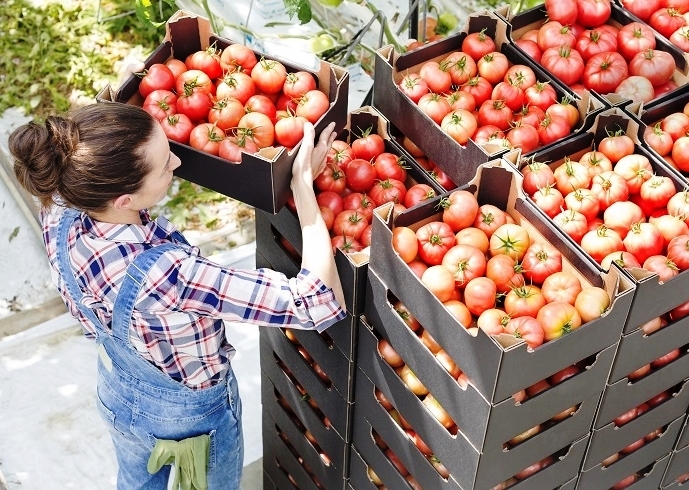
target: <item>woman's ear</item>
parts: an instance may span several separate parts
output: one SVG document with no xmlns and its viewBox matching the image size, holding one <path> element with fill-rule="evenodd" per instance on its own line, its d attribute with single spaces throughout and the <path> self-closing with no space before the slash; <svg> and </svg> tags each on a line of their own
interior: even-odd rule
<svg viewBox="0 0 689 490">
<path fill-rule="evenodd" d="M 129 193 L 124 195 L 120 196 L 113 201 L 113 208 L 119 210 L 131 209 L 133 202 L 133 198 Z"/>
</svg>

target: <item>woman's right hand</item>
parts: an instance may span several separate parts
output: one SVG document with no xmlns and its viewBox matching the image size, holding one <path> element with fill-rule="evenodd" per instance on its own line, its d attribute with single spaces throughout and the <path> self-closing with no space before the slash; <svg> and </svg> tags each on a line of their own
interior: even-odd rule
<svg viewBox="0 0 689 490">
<path fill-rule="evenodd" d="M 312 185 L 313 181 L 324 169 L 327 154 L 331 147 L 336 135 L 334 131 L 335 123 L 331 122 L 321 133 L 315 145 L 315 129 L 312 123 L 308 122 L 304 126 L 304 137 L 293 164 L 292 171 L 293 179 L 301 179 L 307 184 Z"/>
</svg>

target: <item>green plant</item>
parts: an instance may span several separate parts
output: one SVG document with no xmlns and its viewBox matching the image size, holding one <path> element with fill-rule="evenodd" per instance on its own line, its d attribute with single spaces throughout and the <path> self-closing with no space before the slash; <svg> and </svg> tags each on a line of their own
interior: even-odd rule
<svg viewBox="0 0 689 490">
<path fill-rule="evenodd" d="M 134 6 L 133 0 L 101 0 L 100 4 L 93 0 L 79 0 L 65 4 L 50 0 L 38 6 L 24 0 L 5 0 L 0 11 L 0 49 L 3 55 L 0 59 L 0 114 L 10 107 L 20 107 L 39 121 L 51 114 L 63 112 L 78 104 L 90 102 L 104 86 L 117 80 L 115 64 L 128 56 L 133 49 L 146 57 L 162 40 L 165 28 L 132 14 Z M 162 15 L 168 15 L 173 11 L 168 0 L 164 0 L 165 9 Z M 102 22 L 97 18 L 99 5 Z M 140 3 L 149 0 L 136 0 Z"/>
</svg>

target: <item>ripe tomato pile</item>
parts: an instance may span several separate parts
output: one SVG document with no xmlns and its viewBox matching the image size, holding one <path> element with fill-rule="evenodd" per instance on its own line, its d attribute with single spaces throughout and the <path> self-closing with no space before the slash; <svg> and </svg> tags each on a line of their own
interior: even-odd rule
<svg viewBox="0 0 689 490">
<path fill-rule="evenodd" d="M 436 190 L 428 184 L 415 181 L 408 176 L 409 162 L 402 156 L 386 151 L 385 141 L 381 135 L 372 132 L 373 126 L 362 130 L 348 143 L 342 140 L 335 140 L 326 158 L 326 168 L 314 181 L 316 196 L 322 215 L 331 235 L 333 252 L 340 248 L 344 253 L 361 251 L 370 245 L 373 210 L 382 204 L 393 202 L 398 213 L 424 200 L 436 197 Z"/>
<path fill-rule="evenodd" d="M 673 44 L 685 52 L 689 52 L 689 2 L 685 0 L 620 0 L 621 5 L 641 20 L 647 23 Z"/>
<path fill-rule="evenodd" d="M 487 204 L 480 205 L 472 193 L 462 190 L 455 190 L 442 200 L 442 219 L 424 224 L 415 231 L 409 227 L 399 226 L 394 229 L 392 246 L 402 259 L 463 326 L 471 331 L 480 328 L 489 334 L 507 333 L 524 340 L 531 349 L 559 337 L 600 316 L 609 307 L 611 299 L 604 289 L 582 284 L 578 276 L 564 269 L 561 252 L 547 242 L 534 241 L 527 228 L 517 223 L 509 213 L 493 205 Z"/>
<path fill-rule="evenodd" d="M 407 96 L 446 133 L 461 145 L 471 139 L 480 144 L 489 141 L 511 147 L 518 147 L 527 152 L 569 135 L 579 121 L 579 110 L 566 98 L 558 101 L 558 95 L 551 84 L 537 80 L 536 75 L 530 67 L 522 64 L 512 64 L 504 54 L 497 50 L 496 42 L 482 31 L 468 34 L 462 43 L 461 50 L 450 53 L 439 61 L 429 61 L 423 64 L 418 71 L 405 74 L 398 84 L 398 88 Z"/>
<path fill-rule="evenodd" d="M 654 150 L 668 162 L 673 167 L 683 172 L 689 172 L 689 103 L 686 103 L 682 111 L 680 111 L 670 114 L 653 125 L 646 128 L 643 135 L 644 140 L 648 146 Z"/>
<path fill-rule="evenodd" d="M 597 262 L 605 268 L 613 261 L 622 267 L 641 267 L 658 274 L 660 281 L 666 281 L 689 267 L 689 229 L 685 220 L 689 209 L 689 192 L 677 191 L 673 180 L 665 175 L 656 174 L 648 157 L 635 152 L 633 140 L 624 133 L 615 132 L 602 139 L 595 150 L 587 151 L 576 161 L 567 159 L 553 171 L 547 164 L 533 161 L 523 168 L 525 191 L 544 212 Z"/>
<path fill-rule="evenodd" d="M 632 100 L 648 102 L 678 87 L 672 79 L 676 69 L 675 59 L 669 53 L 656 48 L 656 36 L 646 23 L 632 22 L 618 28 L 607 23 L 612 10 L 611 0 L 547 0 L 544 5 L 549 20 L 537 28 L 528 31 L 514 42 L 557 78 L 577 91 L 585 88 L 601 94 L 615 93 Z"/>
<path fill-rule="evenodd" d="M 241 162 L 241 152 L 255 153 L 262 148 L 278 145 L 292 148 L 302 140 L 305 121 L 316 123 L 330 107 L 329 97 L 317 87 L 316 78 L 308 71 L 289 72 L 281 62 L 263 57 L 259 59 L 252 50 L 242 44 L 232 44 L 221 50 L 212 45 L 206 49 L 191 54 L 183 61 L 171 58 L 164 63 L 152 64 L 143 74 L 138 90 L 144 98 L 143 107 L 159 121 L 169 139 L 234 162 Z"/>
</svg>

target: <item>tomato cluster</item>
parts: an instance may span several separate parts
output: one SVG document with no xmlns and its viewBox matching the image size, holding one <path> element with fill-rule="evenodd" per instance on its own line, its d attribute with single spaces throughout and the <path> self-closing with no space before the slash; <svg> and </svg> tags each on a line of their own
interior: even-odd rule
<svg viewBox="0 0 689 490">
<path fill-rule="evenodd" d="M 425 285 L 450 311 L 463 326 L 471 331 L 480 328 L 490 335 L 506 333 L 524 340 L 531 349 L 559 337 L 598 317 L 610 304 L 610 297 L 604 289 L 583 284 L 577 274 L 564 269 L 561 252 L 547 242 L 534 240 L 525 226 L 518 224 L 509 213 L 491 204 L 480 205 L 473 194 L 464 190 L 455 190 L 442 200 L 442 219 L 429 222 L 416 229 L 400 226 L 393 230 L 392 247 Z"/>
<path fill-rule="evenodd" d="M 687 103 L 682 110 L 671 114 L 652 125 L 647 127 L 644 131 L 643 138 L 647 145 L 654 150 L 668 162 L 673 167 L 683 172 L 689 172 L 689 103 Z"/>
<path fill-rule="evenodd" d="M 450 433 L 455 434 L 458 428 L 452 418 L 442 407 L 386 339 L 378 339 L 378 350 L 383 360 L 395 370 L 404 384 L 418 397 L 429 411 Z M 405 323 L 420 339 L 425 348 L 429 351 L 457 382 L 459 387 L 466 389 L 470 381 L 467 376 L 419 322 L 405 305 L 396 299 L 393 306 Z M 432 462 L 443 478 L 447 478 L 445 466 L 438 467 L 438 461 L 431 448 L 420 438 L 413 428 L 400 414 L 380 390 L 376 388 L 375 395 L 381 405 L 407 434 L 416 447 Z M 515 402 L 520 403 L 574 376 L 583 370 L 586 366 L 572 365 L 514 394 L 512 398 Z M 519 434 L 504 443 L 505 450 L 511 448 L 572 415 L 578 408 L 577 404 L 557 414 L 550 419 Z M 531 465 L 518 473 L 508 482 L 504 483 L 504 488 L 515 482 L 526 478 L 540 469 L 554 462 L 554 458 L 545 458 L 536 465 Z M 384 441 L 375 441 L 382 450 L 386 449 Z M 400 471 L 405 476 L 406 468 Z M 587 363 L 583 360 L 582 365 Z"/>
<path fill-rule="evenodd" d="M 641 20 L 647 23 L 659 33 L 684 52 L 689 52 L 689 1 L 685 0 L 620 0 L 621 5 Z"/>
<path fill-rule="evenodd" d="M 404 157 L 386 150 L 385 141 L 382 136 L 373 132 L 372 126 L 363 130 L 348 143 L 342 140 L 335 140 L 326 158 L 325 168 L 314 181 L 316 196 L 322 215 L 332 238 L 333 253 L 339 248 L 345 253 L 361 251 L 370 245 L 373 211 L 376 207 L 393 201 L 396 214 L 424 200 L 436 197 L 436 190 L 428 184 L 414 181 L 408 174 L 410 163 Z M 292 200 L 287 204 L 293 206 Z"/>
<path fill-rule="evenodd" d="M 567 159 L 553 170 L 550 166 L 533 160 L 523 167 L 524 180 L 523 189 L 544 212 L 597 262 L 607 269 L 613 261 L 622 267 L 641 267 L 658 274 L 660 281 L 666 281 L 689 267 L 689 229 L 686 221 L 689 202 L 689 193 L 676 190 L 675 183 L 670 177 L 656 173 L 648 157 L 635 152 L 635 145 L 629 136 L 619 132 L 610 133 L 598 143 L 597 150 L 585 151 L 577 161 Z"/>
<path fill-rule="evenodd" d="M 315 123 L 330 107 L 329 97 L 318 88 L 314 75 L 306 71 L 289 72 L 281 62 L 263 57 L 258 58 L 252 50 L 242 44 L 231 44 L 222 50 L 212 45 L 206 49 L 192 53 L 184 61 L 172 58 L 163 63 L 154 63 L 143 73 L 138 92 L 144 97 L 143 107 L 159 121 L 169 139 L 234 162 L 241 162 L 241 152 L 256 153 L 259 149 L 276 145 L 293 148 L 303 137 L 303 126 L 308 121 Z"/>
<path fill-rule="evenodd" d="M 631 22 L 619 28 L 607 23 L 612 11 L 611 0 L 547 0 L 545 6 L 549 21 L 524 33 L 515 43 L 561 81 L 575 90 L 589 89 L 603 95 L 613 93 L 632 100 L 648 102 L 678 87 L 672 78 L 676 70 L 675 60 L 670 53 L 657 49 L 654 31 L 647 24 L 640 22 Z"/>
<path fill-rule="evenodd" d="M 523 64 L 512 64 L 506 55 L 497 50 L 495 41 L 483 31 L 468 34 L 461 44 L 461 50 L 449 53 L 438 61 L 428 61 L 422 64 L 418 72 L 406 73 L 398 83 L 398 88 L 407 96 L 446 133 L 460 144 L 466 144 L 470 138 L 480 145 L 489 141 L 511 147 L 518 147 L 527 152 L 567 136 L 579 122 L 579 111 L 568 97 L 558 101 L 558 94 L 550 83 L 539 81 L 531 68 Z"/>
</svg>

